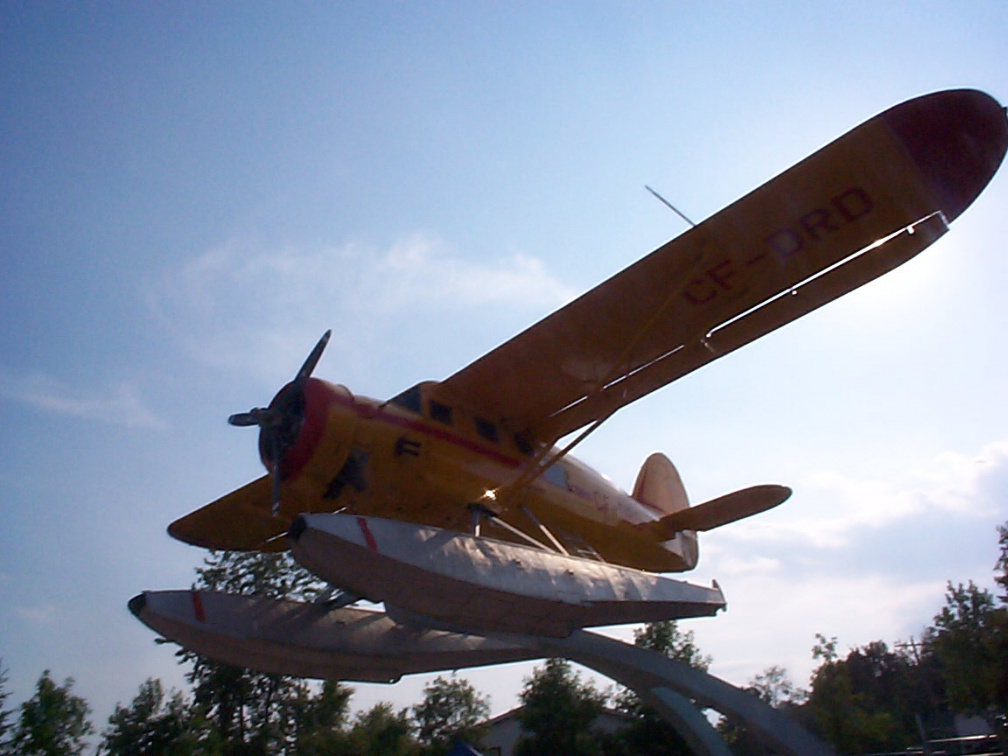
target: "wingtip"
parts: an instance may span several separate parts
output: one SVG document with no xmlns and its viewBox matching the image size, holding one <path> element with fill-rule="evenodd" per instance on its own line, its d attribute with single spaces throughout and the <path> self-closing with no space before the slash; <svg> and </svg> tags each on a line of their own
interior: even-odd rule
<svg viewBox="0 0 1008 756">
<path fill-rule="evenodd" d="M 131 613 L 138 618 L 139 618 L 147 603 L 146 593 L 140 593 L 129 600 L 127 605 Z"/>
<path fill-rule="evenodd" d="M 212 544 L 205 543 L 205 541 L 194 536 L 185 530 L 178 520 L 169 525 L 166 530 L 168 534 L 172 538 L 188 545 L 210 549 L 214 548 Z"/>
<path fill-rule="evenodd" d="M 952 221 L 972 203 L 996 173 L 1008 150 L 1008 119 L 1005 108 L 991 96 L 981 91 L 969 89 L 957 89 L 938 92 L 913 99 L 892 108 L 881 115 L 890 130 L 901 142 L 925 178 L 930 192 L 948 221 Z"/>
</svg>

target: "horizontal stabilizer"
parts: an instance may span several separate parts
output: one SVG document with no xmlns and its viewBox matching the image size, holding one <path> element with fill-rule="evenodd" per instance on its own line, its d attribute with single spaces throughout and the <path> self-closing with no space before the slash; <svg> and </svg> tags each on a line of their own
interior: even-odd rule
<svg viewBox="0 0 1008 756">
<path fill-rule="evenodd" d="M 684 531 L 707 531 L 765 511 L 777 506 L 789 498 L 792 492 L 790 488 L 778 485 L 759 485 L 728 494 L 698 505 L 677 511 L 658 520 L 639 526 L 649 531 L 661 540 L 671 539 L 678 533 Z"/>
</svg>

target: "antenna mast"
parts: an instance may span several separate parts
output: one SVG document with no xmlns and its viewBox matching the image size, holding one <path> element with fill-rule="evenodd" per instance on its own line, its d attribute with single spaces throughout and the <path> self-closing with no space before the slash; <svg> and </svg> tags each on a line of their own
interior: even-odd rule
<svg viewBox="0 0 1008 756">
<path fill-rule="evenodd" d="M 696 227 L 695 223 L 683 213 L 670 203 L 655 190 L 649 186 L 645 185 L 645 188 L 655 197 L 684 220 L 692 227 Z"/>
</svg>

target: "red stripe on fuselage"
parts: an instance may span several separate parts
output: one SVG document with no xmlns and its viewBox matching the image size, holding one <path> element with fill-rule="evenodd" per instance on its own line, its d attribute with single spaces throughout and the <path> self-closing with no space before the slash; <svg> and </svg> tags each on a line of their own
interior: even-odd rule
<svg viewBox="0 0 1008 756">
<path fill-rule="evenodd" d="M 404 417 L 383 409 L 384 405 L 376 406 L 368 402 L 358 401 L 348 393 L 344 395 L 328 388 L 322 380 L 310 379 L 309 384 L 316 383 L 328 389 L 324 398 L 321 391 L 315 391 L 308 395 L 310 399 L 317 397 L 321 402 L 321 407 L 326 410 L 329 405 L 336 404 L 352 410 L 362 420 L 377 420 L 392 426 L 412 431 L 453 444 L 492 460 L 504 466 L 514 468 L 519 467 L 523 460 L 496 449 L 474 441 L 464 436 L 422 421 Z M 324 418 L 327 412 L 318 413 Z M 311 409 L 318 405 L 312 403 Z"/>
<path fill-rule="evenodd" d="M 519 469 L 531 459 L 509 455 L 501 450 L 476 441 L 461 434 L 421 419 L 386 410 L 385 404 L 377 405 L 368 401 L 357 401 L 348 390 L 345 394 L 319 379 L 309 379 L 309 385 L 317 383 L 309 397 L 320 400 L 310 405 L 309 411 L 316 411 L 321 418 L 327 417 L 329 405 L 337 405 L 353 412 L 363 421 L 377 421 L 402 430 L 414 432 L 422 436 L 445 442 L 509 469 Z M 592 501 L 593 492 L 572 486 L 566 492 L 586 501 Z M 667 513 L 640 502 L 635 502 L 661 516 Z M 298 471 L 308 461 L 307 457 L 299 461 Z M 312 423 L 313 429 L 318 427 L 318 423 Z"/>
</svg>

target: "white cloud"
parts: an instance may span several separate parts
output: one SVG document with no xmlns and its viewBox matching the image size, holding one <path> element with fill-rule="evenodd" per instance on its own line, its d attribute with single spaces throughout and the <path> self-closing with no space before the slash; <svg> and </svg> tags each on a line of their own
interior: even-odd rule
<svg viewBox="0 0 1008 756">
<path fill-rule="evenodd" d="M 37 606 L 27 606 L 17 607 L 15 610 L 16 615 L 22 620 L 31 624 L 39 625 L 44 624 L 52 624 L 57 617 L 58 613 L 56 606 L 52 604 L 46 604 Z"/>
<path fill-rule="evenodd" d="M 726 553 L 722 550 L 717 562 L 719 576 L 725 576 L 744 575 L 748 576 L 757 575 L 774 575 L 780 572 L 782 564 L 780 559 L 757 555 L 753 556 L 741 556 L 730 553 Z"/>
<path fill-rule="evenodd" d="M 0 368 L 0 396 L 53 414 L 75 417 L 111 425 L 118 425 L 135 428 L 163 428 L 165 424 L 155 413 L 145 406 L 136 387 L 128 383 L 120 382 L 110 387 L 105 394 L 99 395 L 41 374 L 35 374 L 19 376 Z"/>
<path fill-rule="evenodd" d="M 728 611 L 713 620 L 692 620 L 683 627 L 695 630 L 700 648 L 714 657 L 713 673 L 741 685 L 772 664 L 786 667 L 797 684 L 805 685 L 815 664 L 810 653 L 816 633 L 838 637 L 840 652 L 880 639 L 890 645 L 918 636 L 941 606 L 945 585 L 942 581 L 906 581 L 885 575 L 861 576 L 840 574 L 810 577 L 756 574 L 748 576 L 735 576 L 722 582 L 728 602 Z"/>
<path fill-rule="evenodd" d="M 952 514 L 963 517 L 991 517 L 1003 510 L 1003 495 L 1008 485 L 1008 442 L 998 441 L 989 444 L 972 456 L 950 451 L 936 456 L 928 465 L 885 480 L 860 480 L 838 472 L 826 469 L 810 472 L 797 486 L 804 504 L 801 508 L 789 508 L 787 504 L 773 514 L 748 521 L 746 526 L 724 530 L 725 541 L 773 543 L 793 542 L 826 549 L 839 549 L 849 545 L 853 537 L 867 530 L 880 530 L 910 519 L 938 513 Z"/>
<path fill-rule="evenodd" d="M 257 249 L 254 244 L 233 240 L 190 260 L 180 270 L 157 283 L 147 296 L 150 306 L 193 357 L 203 363 L 233 370 L 251 370 L 261 379 L 276 383 L 293 372 L 319 335 L 328 325 L 335 328 L 330 348 L 344 363 L 365 360 L 375 351 L 397 349 L 403 331 L 433 319 L 462 314 L 479 305 L 482 315 L 494 308 L 505 307 L 512 311 L 551 309 L 574 297 L 574 292 L 551 276 L 540 261 L 522 254 L 487 261 L 461 257 L 437 241 L 417 233 L 382 250 L 356 244 L 306 250 L 289 247 L 277 250 Z"/>
<path fill-rule="evenodd" d="M 943 605 L 946 581 L 989 585 L 997 552 L 996 525 L 1008 519 L 1005 493 L 1008 488 L 1008 442 L 996 441 L 971 454 L 944 452 L 918 468 L 893 474 L 889 479 L 860 480 L 834 471 L 818 470 L 799 483 L 803 505 L 779 509 L 702 537 L 700 570 L 688 579 L 699 584 L 715 576 L 726 593 L 729 611 L 715 620 L 690 621 L 702 650 L 715 656 L 714 672 L 740 685 L 773 663 L 789 668 L 796 683 L 804 684 L 814 665 L 809 653 L 816 632 L 838 637 L 841 651 L 880 639 L 891 645 L 919 634 Z"/>
</svg>

